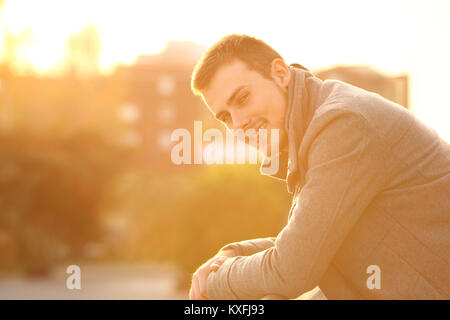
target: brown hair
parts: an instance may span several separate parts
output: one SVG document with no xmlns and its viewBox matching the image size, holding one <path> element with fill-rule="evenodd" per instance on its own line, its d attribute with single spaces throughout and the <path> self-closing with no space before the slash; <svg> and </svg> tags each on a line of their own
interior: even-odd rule
<svg viewBox="0 0 450 320">
<path fill-rule="evenodd" d="M 279 53 L 263 41 L 247 35 L 236 34 L 232 34 L 224 37 L 214 44 L 204 53 L 194 69 L 191 82 L 191 88 L 195 95 L 201 95 L 201 91 L 207 86 L 219 68 L 225 64 L 230 63 L 236 59 L 243 61 L 249 69 L 254 70 L 261 74 L 263 77 L 271 79 L 271 64 L 274 59 L 278 58 L 282 59 Z"/>
</svg>

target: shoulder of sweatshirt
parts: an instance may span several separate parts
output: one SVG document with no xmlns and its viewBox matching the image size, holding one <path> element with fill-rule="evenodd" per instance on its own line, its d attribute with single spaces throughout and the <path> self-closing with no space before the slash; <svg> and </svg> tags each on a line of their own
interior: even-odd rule
<svg viewBox="0 0 450 320">
<path fill-rule="evenodd" d="M 315 113 L 311 122 L 313 126 L 324 122 L 324 120 L 341 119 L 349 118 L 341 115 L 348 115 L 352 114 L 355 118 L 365 119 L 368 126 L 369 131 L 386 141 L 387 144 L 394 143 L 413 123 L 418 121 L 411 111 L 400 105 L 388 100 L 380 95 L 337 80 L 325 80 L 320 90 Z"/>
</svg>

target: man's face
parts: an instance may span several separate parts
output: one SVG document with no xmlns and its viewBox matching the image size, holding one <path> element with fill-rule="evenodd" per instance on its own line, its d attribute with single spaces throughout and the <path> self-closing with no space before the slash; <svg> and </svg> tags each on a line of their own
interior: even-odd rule
<svg viewBox="0 0 450 320">
<path fill-rule="evenodd" d="M 287 104 L 287 85 L 289 81 L 289 68 L 282 62 L 278 61 L 278 64 L 272 64 L 272 70 L 275 75 L 274 79 L 268 79 L 264 77 L 256 71 L 249 69 L 245 63 L 238 59 L 219 68 L 209 84 L 202 94 L 204 100 L 218 120 L 222 122 L 230 129 L 241 129 L 245 130 L 252 129 L 256 130 L 266 128 L 268 133 L 268 155 L 270 156 L 271 145 L 270 132 L 271 129 L 279 129 L 279 138 L 277 151 L 283 149 L 287 143 L 287 136 L 284 126 L 284 121 Z"/>
</svg>

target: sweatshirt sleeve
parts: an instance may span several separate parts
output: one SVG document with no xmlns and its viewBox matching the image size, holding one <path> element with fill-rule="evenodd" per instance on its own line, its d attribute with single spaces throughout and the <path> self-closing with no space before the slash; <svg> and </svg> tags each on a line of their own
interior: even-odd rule
<svg viewBox="0 0 450 320">
<path fill-rule="evenodd" d="M 224 246 L 220 250 L 220 251 L 228 249 L 233 249 L 238 256 L 248 256 L 253 254 L 264 250 L 274 246 L 275 244 L 275 237 L 269 237 L 267 238 L 260 238 L 242 241 L 236 242 L 231 243 Z"/>
<path fill-rule="evenodd" d="M 309 133 L 309 142 L 304 149 L 306 170 L 304 185 L 294 197 L 292 214 L 287 224 L 276 237 L 274 246 L 248 256 L 239 256 L 227 259 L 216 272 L 211 272 L 207 280 L 207 294 L 213 299 L 258 299 L 269 294 L 283 295 L 291 300 L 316 287 L 341 244 L 367 206 L 381 189 L 385 178 L 384 157 L 380 148 L 381 143 L 375 133 L 371 133 L 366 119 L 357 113 L 341 112 L 324 116 L 316 121 Z"/>
</svg>

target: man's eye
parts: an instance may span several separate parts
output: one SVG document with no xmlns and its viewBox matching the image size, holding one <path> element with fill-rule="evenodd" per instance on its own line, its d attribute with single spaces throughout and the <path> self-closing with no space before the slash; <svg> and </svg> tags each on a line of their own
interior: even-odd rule
<svg viewBox="0 0 450 320">
<path fill-rule="evenodd" d="M 247 101 L 250 93 L 248 92 L 244 94 L 239 98 L 238 102 L 239 104 L 240 105 L 244 105 Z"/>
</svg>

